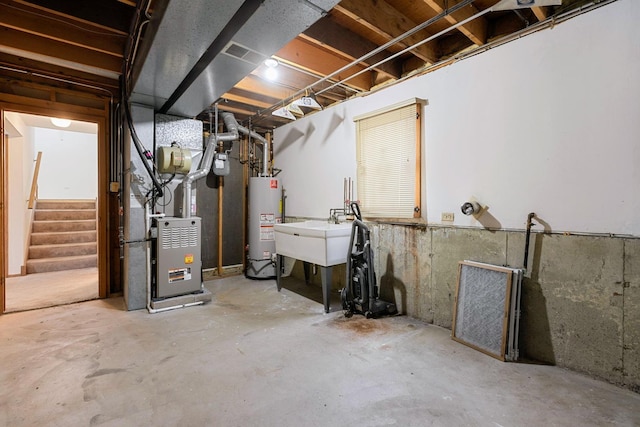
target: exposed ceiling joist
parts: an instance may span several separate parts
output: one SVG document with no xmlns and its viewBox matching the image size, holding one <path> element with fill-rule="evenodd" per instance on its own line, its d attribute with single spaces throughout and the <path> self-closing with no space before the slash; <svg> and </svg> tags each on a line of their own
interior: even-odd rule
<svg viewBox="0 0 640 427">
<path fill-rule="evenodd" d="M 281 0 L 271 0 L 270 5 L 261 2 L 256 17 L 277 2 L 282 6 L 263 27 L 252 25 L 255 30 L 242 33 L 241 40 L 231 40 L 248 49 L 255 58 L 228 56 L 225 45 L 214 61 L 221 60 L 221 66 L 203 74 L 214 90 L 219 83 L 230 87 L 214 102 L 226 111 L 233 111 L 240 122 L 251 119 L 258 129 L 270 129 L 289 121 L 271 115 L 271 111 L 290 102 L 295 95 L 314 93 L 319 103 L 325 107 L 353 96 L 396 81 L 430 65 L 522 30 L 536 22 L 592 4 L 592 0 L 564 0 L 561 6 L 538 6 L 512 11 L 489 11 L 499 0 L 474 0 L 469 4 L 460 5 L 464 0 L 341 0 L 307 0 L 294 4 Z M 185 54 L 186 44 L 209 46 L 218 33 L 212 26 L 223 28 L 244 0 L 149 0 L 148 7 L 135 0 L 104 0 L 89 2 L 50 0 L 3 0 L 0 4 L 0 77 L 6 82 L 16 79 L 36 84 L 45 83 L 66 88 L 75 84 L 88 90 L 105 89 L 118 94 L 118 79 L 123 70 L 125 48 L 130 40 L 134 63 L 166 69 L 162 72 L 180 74 L 173 64 L 193 64 L 192 57 Z M 172 7 L 175 12 L 169 20 L 183 32 L 179 36 L 175 31 L 169 40 L 182 40 L 167 50 L 160 49 L 155 61 L 148 61 L 145 41 L 155 40 L 154 22 L 163 22 Z M 267 80 L 262 60 L 278 50 L 274 56 L 280 61 L 277 80 Z M 296 22 L 305 30 L 296 37 L 288 34 L 284 40 L 285 27 L 279 28 L 274 22 Z M 235 64 L 243 64 L 234 75 L 220 83 L 221 74 Z M 265 39 L 277 40 L 278 47 L 268 53 L 263 50 Z M 206 91 L 192 88 L 196 96 L 205 101 Z M 5 83 L 0 91 L 11 95 L 11 84 Z M 210 109 L 206 108 L 198 118 L 207 121 Z M 188 17 L 191 27 L 173 21 Z M 139 42 L 134 19 L 143 28 Z M 468 22 L 460 23 L 482 12 L 487 13 Z M 414 32 L 410 36 L 395 40 L 407 32 Z M 439 36 L 425 43 L 421 43 L 435 34 Z M 167 86 L 154 80 L 156 87 Z M 445 31 L 454 25 L 458 26 L 456 30 Z"/>
<path fill-rule="evenodd" d="M 343 27 L 327 16 L 321 19 L 299 36 L 305 40 L 317 44 L 338 55 L 345 56 L 351 61 L 364 56 L 379 47 L 378 45 Z M 397 61 L 383 63 L 373 69 L 389 78 L 396 79 L 401 77 L 402 67 Z M 360 64 L 368 66 L 378 63 L 390 55 L 383 52 L 372 56 Z"/>
<path fill-rule="evenodd" d="M 300 37 L 297 37 L 280 50 L 274 55 L 280 61 L 295 65 L 297 67 L 322 76 L 327 76 L 336 70 L 348 65 L 351 61 L 345 59 L 315 45 L 307 42 Z M 368 91 L 372 86 L 373 79 L 371 73 L 365 73 L 346 81 L 347 85 L 362 91 Z M 346 79 L 364 68 L 361 66 L 355 66 L 335 77 L 340 80 Z"/>
<path fill-rule="evenodd" d="M 370 30 L 387 39 L 387 41 L 392 39 L 414 28 L 417 24 L 383 0 L 343 0 L 333 10 L 347 16 Z M 412 53 L 426 62 L 431 63 L 435 62 L 439 56 L 435 48 L 433 43 L 426 43 L 412 50 Z M 423 30 L 406 38 L 404 42 L 399 43 L 400 46 L 406 47 L 419 42 L 431 34 Z"/>
<path fill-rule="evenodd" d="M 468 22 L 457 29 L 466 36 L 475 44 L 479 46 L 485 44 L 487 37 L 487 18 L 481 17 Z M 445 21 L 452 25 L 465 20 L 475 15 L 479 12 L 476 7 L 471 4 L 446 16 Z M 415 0 L 424 2 L 428 7 L 432 9 L 434 14 L 444 13 L 447 8 L 452 6 L 460 1 L 454 1 L 448 2 L 445 0 Z"/>
</svg>

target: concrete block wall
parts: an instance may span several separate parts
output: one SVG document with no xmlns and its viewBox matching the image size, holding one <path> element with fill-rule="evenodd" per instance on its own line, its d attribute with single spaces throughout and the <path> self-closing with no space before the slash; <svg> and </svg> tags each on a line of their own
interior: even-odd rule
<svg viewBox="0 0 640 427">
<path fill-rule="evenodd" d="M 640 239 L 579 235 L 533 233 L 530 246 L 529 271 L 523 285 L 520 345 L 522 359 L 557 365 L 640 391 Z M 473 228 L 427 227 L 380 224 L 370 224 L 375 265 L 381 296 L 385 300 L 395 302 L 403 314 L 450 329 L 457 281 L 458 262 L 464 259 L 514 267 L 523 266 L 525 233 L 516 231 L 491 231 Z M 344 268 L 334 270 L 334 289 L 345 286 Z M 294 268 L 292 275 L 302 277 L 302 268 Z"/>
</svg>

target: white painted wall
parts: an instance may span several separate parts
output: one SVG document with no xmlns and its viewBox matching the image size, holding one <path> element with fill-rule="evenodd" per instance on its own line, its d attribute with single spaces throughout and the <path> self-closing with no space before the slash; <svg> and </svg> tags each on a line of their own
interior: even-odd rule
<svg viewBox="0 0 640 427">
<path fill-rule="evenodd" d="M 276 129 L 274 137 L 275 167 L 282 169 L 280 176 L 287 193 L 286 213 L 290 216 L 326 218 L 330 208 L 342 206 L 343 177 L 356 177 L 354 117 L 415 96 L 429 101 L 424 110 L 423 214 L 429 223 L 440 224 L 441 212 L 455 212 L 455 226 L 483 226 L 474 219 L 461 214 L 460 205 L 473 196 L 490 208 L 481 219 L 485 226 L 523 229 L 529 212 L 534 212 L 554 231 L 592 232 L 640 235 L 640 88 L 640 48 L 636 27 L 640 19 L 640 1 L 620 0 L 571 20 L 418 78 L 412 79 L 363 98 L 355 99 Z"/>
<path fill-rule="evenodd" d="M 97 195 L 97 128 L 94 134 L 42 128 L 33 128 L 35 141 L 35 150 L 43 151 L 38 183 L 38 199 L 95 199 Z"/>
<path fill-rule="evenodd" d="M 29 219 L 28 200 L 30 192 L 31 179 L 34 167 L 34 144 L 31 129 L 24 123 L 19 114 L 10 112 L 5 112 L 5 127 L 9 136 L 8 153 L 9 161 L 7 175 L 8 192 L 7 196 L 8 206 L 7 212 L 8 218 L 8 254 L 7 259 L 8 275 L 19 275 L 24 260 L 25 244 L 29 231 Z"/>
</svg>

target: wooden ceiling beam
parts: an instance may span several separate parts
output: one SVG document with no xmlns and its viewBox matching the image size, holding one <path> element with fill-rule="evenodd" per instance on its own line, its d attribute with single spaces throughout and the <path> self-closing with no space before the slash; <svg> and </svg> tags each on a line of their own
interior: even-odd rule
<svg viewBox="0 0 640 427">
<path fill-rule="evenodd" d="M 261 70 L 257 70 L 252 74 L 246 77 L 227 93 L 231 93 L 235 95 L 256 101 L 260 104 L 267 104 L 264 108 L 270 107 L 282 100 L 288 99 L 301 89 L 310 85 L 317 80 L 312 77 L 293 70 L 282 67 L 279 71 L 278 79 L 274 82 L 268 81 L 260 77 Z M 316 98 L 321 105 L 327 105 L 345 98 L 345 94 L 336 94 L 332 92 L 326 92 Z"/>
<path fill-rule="evenodd" d="M 345 15 L 369 29 L 389 40 L 391 40 L 400 35 L 416 27 L 417 24 L 383 0 L 343 0 L 332 9 L 344 15 Z M 439 55 L 435 47 L 434 43 L 426 43 L 411 50 L 412 53 L 428 63 L 433 63 L 437 61 Z M 406 38 L 398 44 L 404 47 L 415 44 L 425 39 L 432 34 L 423 30 Z"/>
<path fill-rule="evenodd" d="M 300 37 L 307 41 L 321 46 L 352 61 L 366 55 L 379 47 L 378 45 L 366 39 L 333 21 L 329 16 L 322 18 L 306 30 Z M 377 66 L 373 69 L 389 78 L 396 79 L 401 78 L 401 65 L 396 61 L 388 61 Z M 361 62 L 361 64 L 368 67 L 386 59 L 391 54 L 383 51 Z"/>
<path fill-rule="evenodd" d="M 350 61 L 336 56 L 325 50 L 298 37 L 290 42 L 273 56 L 283 62 L 288 63 L 296 67 L 322 76 L 326 76 L 332 73 L 350 63 Z M 373 79 L 371 72 L 366 72 L 348 80 L 348 78 L 360 71 L 365 67 L 355 65 L 336 76 L 335 79 L 341 81 L 346 79 L 344 84 L 359 90 L 368 91 L 372 86 Z"/>
<path fill-rule="evenodd" d="M 321 77 L 308 74 L 284 63 L 278 69 L 278 78 L 274 81 L 270 81 L 266 78 L 264 73 L 265 67 L 258 68 L 251 73 L 255 76 L 259 78 L 263 85 L 272 86 L 276 85 L 292 91 L 290 95 L 302 89 L 313 85 L 309 92 L 317 92 L 330 86 L 335 80 L 330 80 L 319 84 L 315 84 Z M 321 96 L 334 102 L 343 100 L 354 93 L 346 88 L 338 86 L 328 91 L 324 92 Z M 260 96 L 260 91 L 255 93 Z"/>
<path fill-rule="evenodd" d="M 227 104 L 223 102 L 218 104 L 218 109 L 222 111 L 232 112 L 233 113 L 237 114 L 241 114 L 245 116 L 251 116 L 255 114 L 255 111 L 246 110 L 246 109 L 228 104 Z"/>
<path fill-rule="evenodd" d="M 546 8 L 541 6 L 536 6 L 538 7 L 532 7 L 531 9 L 534 14 L 538 20 L 539 21 L 543 21 L 547 19 L 548 15 L 547 9 Z"/>
<path fill-rule="evenodd" d="M 129 28 L 131 20 L 136 9 L 122 2 L 106 1 L 100 1 L 100 7 L 96 7 L 94 2 L 84 1 L 37 0 L 13 0 L 14 2 L 37 10 L 40 15 L 52 15 L 58 18 L 72 20 L 77 23 L 90 25 L 95 28 L 99 28 L 111 32 L 128 35 Z"/>
<path fill-rule="evenodd" d="M 122 59 L 111 55 L 72 45 L 54 40 L 47 39 L 31 34 L 4 27 L 0 27 L 0 46 L 5 46 L 9 48 L 37 54 L 45 58 L 55 58 L 60 59 L 70 64 L 78 64 L 98 69 L 104 70 L 110 73 L 121 73 Z"/>
<path fill-rule="evenodd" d="M 258 93 L 276 99 L 285 99 L 291 96 L 295 93 L 295 89 L 287 89 L 273 85 L 265 85 L 261 79 L 253 75 L 249 75 L 236 84 L 234 88 L 240 89 L 249 92 Z"/>
<path fill-rule="evenodd" d="M 96 87 L 100 87 L 119 97 L 119 80 L 87 73 L 72 69 L 58 66 L 26 58 L 0 52 L 0 65 L 16 70 L 15 74 L 18 79 L 31 81 L 40 82 L 57 87 L 73 87 L 76 83 L 81 87 L 86 88 L 87 86 Z M 6 74 L 12 72 L 5 69 L 3 72 Z"/>
<path fill-rule="evenodd" d="M 258 107 L 255 109 L 262 109 L 270 107 L 273 103 L 262 101 L 252 98 L 236 94 L 230 91 L 224 94 L 221 98 L 231 101 L 251 106 Z"/>
<path fill-rule="evenodd" d="M 121 35 L 102 31 L 98 32 L 89 28 L 83 28 L 76 24 L 69 23 L 59 19 L 45 19 L 45 24 L 42 17 L 20 9 L 6 5 L 0 3 L 0 26 L 48 39 L 57 41 L 111 55 L 122 58 L 123 53 L 125 37 Z"/>
<path fill-rule="evenodd" d="M 480 46 L 486 43 L 487 37 L 487 30 L 488 24 L 486 18 L 481 16 L 457 28 L 459 30 L 475 44 Z M 444 20 L 450 24 L 454 25 L 477 14 L 480 11 L 472 4 L 470 4 L 451 14 L 445 15 Z M 434 15 L 442 13 L 446 10 L 448 4 L 450 8 L 462 0 L 453 0 L 449 1 L 441 0 L 413 0 L 427 5 L 433 11 Z"/>
</svg>

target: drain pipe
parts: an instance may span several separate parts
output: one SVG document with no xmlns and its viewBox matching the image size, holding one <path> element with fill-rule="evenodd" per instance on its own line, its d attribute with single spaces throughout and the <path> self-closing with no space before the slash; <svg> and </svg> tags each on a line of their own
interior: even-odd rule
<svg viewBox="0 0 640 427">
<path fill-rule="evenodd" d="M 224 122 L 229 132 L 211 135 L 209 138 L 207 146 L 199 169 L 188 174 L 183 181 L 183 197 L 181 211 L 181 217 L 186 218 L 191 218 L 191 208 L 192 186 L 193 182 L 206 176 L 209 172 L 211 168 L 216 150 L 219 142 L 226 142 L 238 140 L 239 135 L 238 131 L 240 127 L 232 113 L 223 112 L 222 115 Z"/>
<path fill-rule="evenodd" d="M 527 270 L 529 253 L 529 248 L 531 232 L 531 227 L 535 225 L 532 221 L 535 216 L 534 212 L 528 213 L 527 220 L 526 231 L 524 256 L 523 265 L 524 270 Z"/>
</svg>

